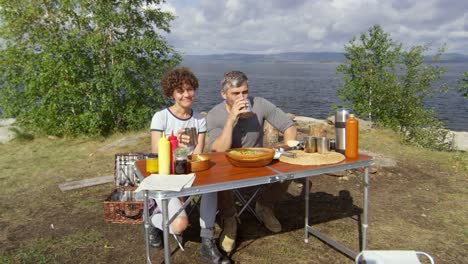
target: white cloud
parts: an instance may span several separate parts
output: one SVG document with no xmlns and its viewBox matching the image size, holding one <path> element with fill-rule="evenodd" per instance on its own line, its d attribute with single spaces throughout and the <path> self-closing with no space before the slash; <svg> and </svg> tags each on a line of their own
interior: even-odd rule
<svg viewBox="0 0 468 264">
<path fill-rule="evenodd" d="M 171 27 L 171 34 L 167 35 L 168 42 L 178 50 L 186 54 L 241 53 L 264 53 L 306 51 L 341 51 L 351 38 L 367 31 L 373 24 L 380 24 L 393 40 L 401 42 L 406 46 L 431 43 L 436 49 L 446 42 L 449 52 L 460 52 L 468 54 L 467 36 L 468 20 L 468 2 L 455 0 L 430 0 L 422 1 L 400 0 L 314 0 L 292 0 L 288 1 L 276 0 L 267 1 L 245 0 L 230 0 L 226 1 L 210 0 L 191 1 L 187 0 L 167 1 L 162 5 L 177 16 Z"/>
</svg>

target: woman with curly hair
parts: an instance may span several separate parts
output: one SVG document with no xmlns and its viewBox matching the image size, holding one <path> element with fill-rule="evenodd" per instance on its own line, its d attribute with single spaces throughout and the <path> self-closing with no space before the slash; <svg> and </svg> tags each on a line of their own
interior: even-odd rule
<svg viewBox="0 0 468 264">
<path fill-rule="evenodd" d="M 165 95 L 173 100 L 173 105 L 160 111 L 155 113 L 151 122 L 151 144 L 153 153 L 158 153 L 158 142 L 164 132 L 167 138 L 172 133 L 176 135 L 181 146 L 187 146 L 190 141 L 190 136 L 184 133 L 184 128 L 192 127 L 196 128 L 198 140 L 197 146 L 193 146 L 193 153 L 197 154 L 203 152 L 203 148 L 205 144 L 206 124 L 206 120 L 200 113 L 193 110 L 192 106 L 195 99 L 195 92 L 198 87 L 198 80 L 188 67 L 179 67 L 171 70 L 164 74 L 161 81 L 162 90 Z M 230 263 L 229 259 L 220 253 L 214 241 L 214 229 L 217 206 L 217 193 L 202 194 L 200 208 L 200 225 L 201 229 L 200 234 L 202 243 L 200 251 L 201 256 L 210 263 Z M 159 228 L 150 234 L 150 244 L 155 247 L 162 247 L 162 215 L 160 210 L 155 210 L 156 214 L 151 217 L 151 221 L 154 226 Z M 188 218 L 185 211 L 182 211 L 170 225 L 170 231 L 176 234 L 180 234 L 188 227 Z M 169 202 L 168 211 L 170 219 L 182 206 L 182 202 L 176 198 L 172 198 Z"/>
</svg>

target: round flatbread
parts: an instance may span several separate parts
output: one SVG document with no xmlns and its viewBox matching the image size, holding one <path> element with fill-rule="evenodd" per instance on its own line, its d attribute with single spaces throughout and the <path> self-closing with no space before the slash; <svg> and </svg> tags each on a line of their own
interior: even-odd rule
<svg viewBox="0 0 468 264">
<path fill-rule="evenodd" d="M 297 153 L 295 158 L 283 155 L 278 159 L 282 162 L 298 165 L 319 165 L 332 164 L 340 162 L 344 160 L 345 156 L 340 153 L 336 152 L 330 152 L 321 154 L 317 153 L 307 153 L 301 150 L 292 150 L 291 152 Z"/>
</svg>

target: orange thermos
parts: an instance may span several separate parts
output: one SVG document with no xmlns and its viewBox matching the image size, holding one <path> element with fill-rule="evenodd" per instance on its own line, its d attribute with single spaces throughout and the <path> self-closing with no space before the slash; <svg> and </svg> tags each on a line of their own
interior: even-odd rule
<svg viewBox="0 0 468 264">
<path fill-rule="evenodd" d="M 358 158 L 358 134 L 359 130 L 358 126 L 358 120 L 356 119 L 354 114 L 349 114 L 349 118 L 346 120 L 345 125 L 345 135 L 346 141 L 345 139 L 346 144 L 345 149 L 345 155 L 347 158 L 354 159 Z"/>
</svg>

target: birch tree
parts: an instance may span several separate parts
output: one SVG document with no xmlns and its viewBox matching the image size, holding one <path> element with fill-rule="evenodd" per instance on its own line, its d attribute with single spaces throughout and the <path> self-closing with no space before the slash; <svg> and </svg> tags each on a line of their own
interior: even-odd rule
<svg viewBox="0 0 468 264">
<path fill-rule="evenodd" d="M 338 88 L 337 94 L 359 117 L 367 117 L 376 124 L 391 128 L 399 132 L 404 140 L 423 147 L 442 149 L 446 148 L 445 140 L 448 133 L 441 121 L 437 120 L 435 113 L 425 107 L 425 100 L 436 93 L 447 90 L 447 84 L 440 83 L 442 74 L 447 70 L 437 65 L 444 48 L 438 50 L 432 61 L 426 61 L 429 45 L 419 45 L 405 49 L 402 44 L 392 40 L 389 34 L 385 32 L 379 25 L 373 25 L 366 34 L 362 32 L 358 41 L 354 36 L 345 47 L 345 56 L 347 61 L 337 67 L 337 73 L 342 75 L 343 85 Z"/>
</svg>

